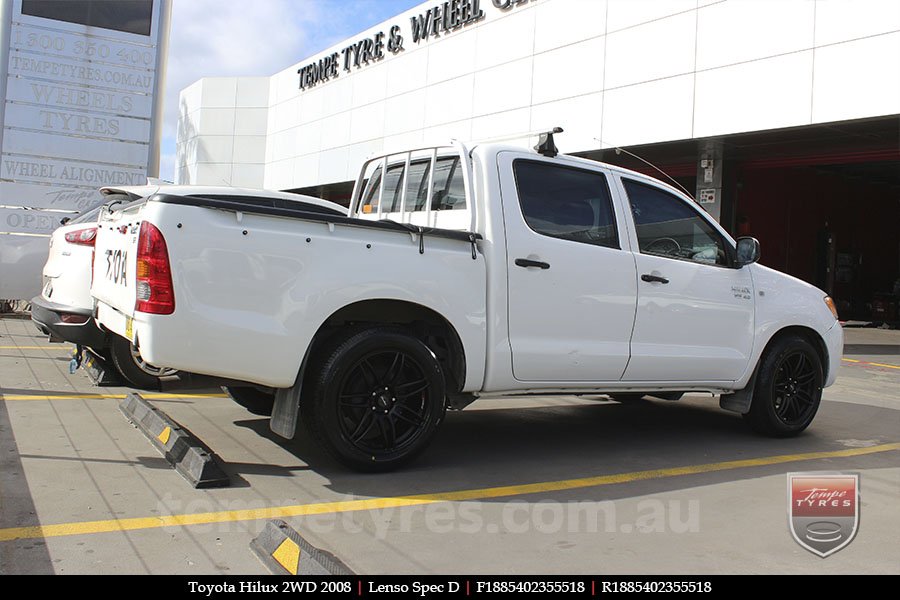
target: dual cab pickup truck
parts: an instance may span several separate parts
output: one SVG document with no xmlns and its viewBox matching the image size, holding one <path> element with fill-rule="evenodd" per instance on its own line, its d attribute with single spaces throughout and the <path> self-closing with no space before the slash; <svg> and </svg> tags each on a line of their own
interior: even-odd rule
<svg viewBox="0 0 900 600">
<path fill-rule="evenodd" d="M 369 159 L 359 173 L 347 217 L 316 213 L 245 199 L 188 199 L 160 192 L 101 215 L 92 292 L 101 326 L 132 341 L 151 364 L 240 381 L 275 392 L 271 430 L 292 438 L 300 413 L 309 432 L 338 460 L 358 470 L 387 470 L 410 460 L 432 440 L 447 408 L 459 410 L 477 398 L 537 394 L 606 394 L 621 400 L 648 395 L 675 400 L 687 391 L 719 394 L 722 408 L 744 414 L 756 431 L 783 437 L 803 431 L 815 417 L 823 387 L 835 382 L 844 338 L 832 301 L 819 289 L 758 264 L 759 244 L 753 237 L 735 240 L 684 193 L 647 176 L 605 164 L 558 154 L 550 134 L 533 150 L 501 145 L 463 145 L 420 149 Z"/>
</svg>

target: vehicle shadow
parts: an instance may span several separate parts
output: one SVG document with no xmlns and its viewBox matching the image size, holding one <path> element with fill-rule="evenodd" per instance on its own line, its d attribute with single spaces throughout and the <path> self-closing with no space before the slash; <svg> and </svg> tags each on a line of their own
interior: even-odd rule
<svg viewBox="0 0 900 600">
<path fill-rule="evenodd" d="M 300 426 L 294 440 L 285 440 L 271 432 L 265 419 L 238 422 L 303 460 L 309 467 L 330 480 L 330 489 L 357 497 L 403 496 L 541 482 L 549 482 L 605 475 L 680 468 L 754 458 L 846 449 L 849 442 L 868 444 L 897 442 L 900 435 L 895 429 L 896 412 L 889 409 L 830 401 L 824 404 L 811 428 L 796 438 L 774 439 L 756 435 L 739 415 L 720 410 L 715 399 L 706 396 L 675 402 L 646 400 L 625 404 L 610 402 L 542 407 L 473 409 L 448 414 L 434 442 L 415 462 L 389 474 L 359 474 L 337 464 L 312 442 Z M 576 500 L 617 498 L 799 470 L 840 468 L 825 458 L 818 461 L 803 461 L 696 472 L 691 474 L 652 476 L 628 483 L 553 492 L 552 497 Z M 849 464 L 893 465 L 896 455 L 888 452 L 853 458 Z M 868 441 L 859 442 L 860 432 L 865 430 Z"/>
</svg>

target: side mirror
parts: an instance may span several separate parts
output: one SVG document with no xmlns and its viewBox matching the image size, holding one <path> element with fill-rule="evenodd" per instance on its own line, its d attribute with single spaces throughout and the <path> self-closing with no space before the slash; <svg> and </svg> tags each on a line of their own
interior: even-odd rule
<svg viewBox="0 0 900 600">
<path fill-rule="evenodd" d="M 755 263 L 761 258 L 761 250 L 759 241 L 753 237 L 742 237 L 737 239 L 736 256 L 736 266 L 740 267 Z"/>
</svg>

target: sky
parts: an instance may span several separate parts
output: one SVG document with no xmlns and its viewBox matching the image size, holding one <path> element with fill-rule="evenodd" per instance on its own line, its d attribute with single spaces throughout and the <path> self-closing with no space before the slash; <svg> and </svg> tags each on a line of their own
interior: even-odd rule
<svg viewBox="0 0 900 600">
<path fill-rule="evenodd" d="M 419 4 L 423 0 L 253 0 L 174 0 L 164 99 L 163 141 L 161 149 L 160 177 L 170 181 L 174 179 L 175 142 L 179 92 L 203 76 L 260 76 L 271 75 L 330 46 Z"/>
</svg>

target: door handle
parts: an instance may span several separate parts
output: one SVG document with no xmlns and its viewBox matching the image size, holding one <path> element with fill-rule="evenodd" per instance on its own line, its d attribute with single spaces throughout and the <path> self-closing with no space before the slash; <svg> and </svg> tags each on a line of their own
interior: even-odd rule
<svg viewBox="0 0 900 600">
<path fill-rule="evenodd" d="M 514 265 L 527 268 L 530 267 L 536 267 L 545 270 L 550 268 L 549 263 L 545 262 L 522 258 L 517 258 Z"/>
<path fill-rule="evenodd" d="M 642 281 L 653 283 L 658 283 L 665 284 L 669 283 L 669 279 L 664 277 L 650 274 L 642 274 L 641 277 Z"/>
</svg>

